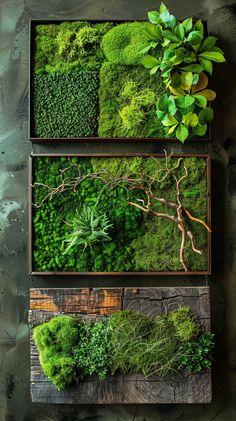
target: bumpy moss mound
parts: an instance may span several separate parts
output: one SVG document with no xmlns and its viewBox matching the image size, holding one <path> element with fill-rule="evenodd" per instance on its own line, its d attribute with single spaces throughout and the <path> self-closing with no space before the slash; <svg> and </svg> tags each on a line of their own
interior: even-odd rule
<svg viewBox="0 0 236 421">
<path fill-rule="evenodd" d="M 141 62 L 142 56 L 140 52 L 148 43 L 146 32 L 146 22 L 133 22 L 131 23 L 126 23 L 117 25 L 104 35 L 102 42 L 102 47 L 107 60 L 113 64 L 130 65 L 138 64 Z"/>
<path fill-rule="evenodd" d="M 156 115 L 155 102 L 164 92 L 164 87 L 158 73 L 150 78 L 149 71 L 141 66 L 126 66 L 104 63 L 101 68 L 100 73 L 99 102 L 100 112 L 98 133 L 100 137 L 163 137 L 164 133 L 163 127 Z"/>
<path fill-rule="evenodd" d="M 169 221 L 150 216 L 128 203 L 146 199 L 142 191 L 130 190 L 128 196 L 124 185 L 118 185 L 112 189 L 104 187 L 104 183 L 100 180 L 85 179 L 78 187 L 76 191 L 69 190 L 53 196 L 52 200 L 41 201 L 50 190 L 42 187 L 35 187 L 33 202 L 39 204 L 43 203 L 39 208 L 35 208 L 33 217 L 34 231 L 34 269 L 38 271 L 68 271 L 72 270 L 83 271 L 183 271 L 179 256 L 181 235 L 177 225 Z M 34 176 L 34 181 L 56 188 L 61 182 L 60 171 L 74 162 L 80 165 L 80 174 L 86 174 L 105 170 L 118 178 L 128 174 L 146 174 L 155 177 L 159 176 L 158 170 L 166 166 L 164 158 L 155 159 L 138 157 L 128 158 L 59 158 L 49 158 L 41 157 L 35 159 Z M 95 242 L 92 248 L 81 245 L 76 245 L 70 249 L 70 254 L 65 254 L 66 245 L 63 241 L 71 235 L 70 222 L 74 217 L 76 210 L 81 210 L 84 206 L 95 207 L 99 215 L 106 215 L 111 226 L 108 233 L 111 240 L 103 242 Z M 198 158 L 187 158 L 183 161 L 188 169 L 188 176 L 181 185 L 181 198 L 183 205 L 196 217 L 206 221 L 207 210 L 206 189 L 206 160 Z M 203 251 L 201 255 L 193 252 L 188 240 L 185 255 L 189 270 L 207 270 L 207 231 L 202 225 L 186 219 L 186 226 L 191 229 L 195 239 L 196 247 Z M 172 175 L 153 185 L 153 191 L 157 195 L 171 201 L 176 201 L 175 181 Z M 165 208 L 165 206 L 156 202 L 153 210 L 174 214 L 174 210 Z M 72 178 L 78 175 L 78 168 L 74 166 L 67 173 L 67 177 Z M 183 164 L 178 170 L 177 176 L 183 175 Z M 176 165 L 177 159 L 171 157 L 171 167 Z"/>
<path fill-rule="evenodd" d="M 109 22 L 93 24 L 83 21 L 75 22 L 64 22 L 58 25 L 53 24 L 41 25 L 37 25 L 35 30 L 36 32 L 35 38 L 36 44 L 35 58 L 34 56 L 35 66 L 34 70 L 36 74 L 47 73 L 67 73 L 72 70 L 94 70 L 98 69 L 104 59 L 104 55 L 100 45 L 104 34 L 112 28 L 113 24 Z"/>
<path fill-rule="evenodd" d="M 67 74 L 43 74 L 35 76 L 34 83 L 34 110 L 35 134 L 40 137 L 86 137 L 95 136 L 97 129 L 98 97 L 98 76 L 97 72 L 80 71 Z"/>
</svg>

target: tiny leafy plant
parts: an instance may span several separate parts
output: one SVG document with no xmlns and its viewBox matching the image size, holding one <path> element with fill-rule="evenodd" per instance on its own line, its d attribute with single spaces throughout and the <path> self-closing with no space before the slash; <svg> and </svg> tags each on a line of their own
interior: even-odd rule
<svg viewBox="0 0 236 421">
<path fill-rule="evenodd" d="M 181 357 L 180 355 L 179 361 L 180 367 L 186 370 L 191 373 L 201 372 L 205 369 L 210 368 L 212 360 L 212 351 L 214 347 L 214 334 L 209 333 L 205 333 L 200 336 L 197 340 L 193 340 L 182 344 L 180 348 L 181 352 Z"/>
<path fill-rule="evenodd" d="M 202 332 L 189 307 L 180 306 L 176 310 L 150 318 L 142 314 L 127 310 L 119 311 L 107 317 L 101 315 L 99 320 L 88 319 L 72 316 L 58 316 L 34 328 L 33 337 L 39 352 L 39 357 L 43 372 L 52 382 L 58 390 L 62 390 L 71 384 L 80 381 L 89 376 L 94 375 L 100 379 L 104 379 L 117 373 L 127 374 L 132 373 L 146 376 L 157 375 L 162 379 L 170 374 L 180 374 L 184 371 L 191 373 L 199 372 L 211 367 L 212 351 L 214 344 L 214 335 Z"/>
<path fill-rule="evenodd" d="M 74 247 L 79 245 L 83 246 L 83 251 L 89 246 L 92 251 L 93 244 L 99 242 L 107 241 L 111 240 L 108 234 L 109 230 L 112 226 L 108 218 L 105 214 L 100 215 L 95 207 L 91 207 L 84 205 L 81 210 L 77 210 L 76 213 L 71 222 L 67 222 L 67 224 L 70 228 L 71 232 L 68 237 L 68 238 L 63 241 L 68 244 L 63 254 L 69 254 Z"/>
<path fill-rule="evenodd" d="M 165 94 L 157 103 L 157 115 L 167 129 L 167 135 L 173 134 L 182 142 L 193 135 L 204 136 L 207 130 L 207 125 L 213 118 L 213 112 L 211 108 L 207 107 L 207 101 L 212 101 L 216 95 L 214 91 L 207 89 L 208 79 L 205 73 L 206 72 L 212 75 L 213 69 L 213 62 L 220 63 L 225 61 L 223 50 L 216 46 L 217 38 L 213 36 L 206 36 L 204 32 L 204 25 L 200 19 L 195 24 L 192 18 L 185 19 L 183 22 L 179 22 L 174 16 L 170 14 L 166 6 L 162 3 L 158 12 L 154 11 L 148 13 L 149 22 L 146 27 L 147 35 L 149 38 L 149 45 L 140 50 L 140 55 L 144 54 L 142 61 L 143 65 L 150 70 L 151 76 L 160 70 L 165 85 L 170 91 L 172 95 Z"/>
</svg>

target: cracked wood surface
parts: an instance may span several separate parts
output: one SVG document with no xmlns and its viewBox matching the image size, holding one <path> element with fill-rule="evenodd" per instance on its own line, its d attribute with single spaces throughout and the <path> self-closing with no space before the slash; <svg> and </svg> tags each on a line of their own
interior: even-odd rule
<svg viewBox="0 0 236 421">
<path fill-rule="evenodd" d="M 127 309 L 139 312 L 151 317 L 174 309 L 181 305 L 189 305 L 205 332 L 210 330 L 210 304 L 208 287 L 167 287 L 165 288 L 109 288 L 89 289 L 85 288 L 77 289 L 30 289 L 30 302 L 29 321 L 31 329 L 31 396 L 33 402 L 68 404 L 99 404 L 132 403 L 148 404 L 163 403 L 211 403 L 211 374 L 210 370 L 200 374 L 186 375 L 181 378 L 174 376 L 161 380 L 156 376 L 146 378 L 141 375 L 131 375 L 127 376 L 119 375 L 111 376 L 103 381 L 91 377 L 63 391 L 58 391 L 42 372 L 39 361 L 38 352 L 32 338 L 32 328 L 38 324 L 45 322 L 60 314 L 75 314 L 86 320 L 98 319 L 122 309 Z"/>
</svg>

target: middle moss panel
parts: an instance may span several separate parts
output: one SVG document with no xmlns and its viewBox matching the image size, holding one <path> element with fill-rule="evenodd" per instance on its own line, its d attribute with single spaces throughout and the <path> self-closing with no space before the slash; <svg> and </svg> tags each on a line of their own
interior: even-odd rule
<svg viewBox="0 0 236 421">
<path fill-rule="evenodd" d="M 49 155 L 31 155 L 30 160 L 30 196 L 32 200 L 30 204 L 30 271 L 35 274 L 66 273 L 76 274 L 81 273 L 174 274 L 210 274 L 210 246 L 211 240 L 210 217 L 210 163 L 208 155 L 135 155 L 127 155 L 113 156 L 90 155 L 86 156 L 70 155 L 57 156 Z"/>
</svg>

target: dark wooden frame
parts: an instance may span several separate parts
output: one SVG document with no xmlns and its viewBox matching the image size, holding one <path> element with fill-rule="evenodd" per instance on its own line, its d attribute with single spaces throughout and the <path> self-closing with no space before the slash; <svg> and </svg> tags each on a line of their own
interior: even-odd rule
<svg viewBox="0 0 236 421">
<path fill-rule="evenodd" d="M 59 24 L 66 21 L 73 22 L 78 20 L 92 22 L 90 23 L 109 22 L 110 19 L 93 20 L 87 19 L 81 19 L 64 19 L 52 20 L 30 19 L 29 24 L 29 77 L 28 106 L 28 113 L 29 117 L 28 122 L 28 138 L 34 143 L 42 144 L 63 143 L 95 143 L 108 144 L 119 143 L 123 144 L 130 143 L 157 143 L 166 142 L 170 143 L 172 142 L 177 143 L 181 142 L 176 138 L 128 138 L 116 137 L 112 138 L 90 137 L 81 137 L 41 138 L 34 135 L 33 101 L 33 63 L 34 41 L 33 41 L 35 26 L 41 24 Z M 187 141 L 188 144 L 196 142 L 199 143 L 205 143 L 211 140 L 211 124 L 208 124 L 208 132 L 206 137 L 198 137 Z M 131 22 L 138 21 L 142 22 L 143 19 L 116 19 L 110 21 L 116 23 Z M 208 33 L 207 25 L 207 21 L 203 21 L 206 33 Z"/>
<path fill-rule="evenodd" d="M 32 337 L 32 327 L 47 321 L 60 314 L 76 315 L 87 320 L 96 320 L 120 310 L 129 310 L 136 311 L 150 317 L 173 310 L 181 306 L 190 306 L 201 327 L 203 332 L 210 332 L 211 327 L 210 304 L 210 287 L 177 287 L 147 288 L 89 288 L 43 289 L 39 288 L 30 290 L 30 300 L 29 321 L 30 327 L 31 397 L 33 402 L 60 404 L 129 404 L 133 403 L 140 404 L 178 403 L 199 404 L 211 403 L 212 393 L 211 370 L 206 370 L 200 373 L 192 374 L 184 373 L 182 377 L 172 376 L 162 379 L 156 376 L 149 378 L 139 375 L 125 375 L 117 374 L 102 381 L 95 377 L 91 377 L 59 392 L 43 373 L 40 365 L 38 352 Z"/>
<path fill-rule="evenodd" d="M 99 153 L 82 154 L 70 153 L 64 154 L 57 153 L 53 154 L 41 153 L 38 153 L 29 155 L 29 216 L 28 220 L 29 224 L 29 273 L 32 275 L 54 275 L 58 276 L 69 275 L 103 275 L 101 276 L 114 275 L 119 276 L 121 275 L 132 276 L 149 275 L 147 276 L 160 275 L 211 275 L 211 233 L 208 231 L 208 243 L 207 247 L 208 263 L 208 267 L 206 271 L 190 271 L 186 272 L 182 271 L 154 272 L 146 272 L 142 271 L 138 272 L 84 272 L 68 271 L 64 272 L 62 271 L 38 272 L 33 270 L 33 206 L 32 202 L 33 194 L 33 159 L 41 156 L 48 157 L 59 157 L 63 156 L 67 157 L 71 157 L 75 156 L 80 157 L 121 157 L 134 156 L 151 157 L 151 156 L 163 158 L 165 154 L 137 153 L 117 153 L 107 154 Z M 173 154 L 172 156 L 177 158 L 180 157 L 193 157 L 206 158 L 207 162 L 207 223 L 211 228 L 211 157 L 207 154 Z"/>
</svg>

